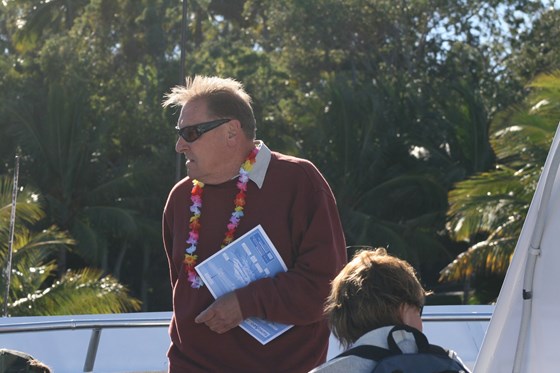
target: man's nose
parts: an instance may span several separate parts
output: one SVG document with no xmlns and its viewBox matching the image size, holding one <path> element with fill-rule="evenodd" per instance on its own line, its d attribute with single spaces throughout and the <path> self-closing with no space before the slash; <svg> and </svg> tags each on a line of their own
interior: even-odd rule
<svg viewBox="0 0 560 373">
<path fill-rule="evenodd" d="M 188 148 L 188 144 L 183 138 L 179 136 L 177 141 L 176 144 L 175 149 L 177 153 L 182 153 Z"/>
</svg>

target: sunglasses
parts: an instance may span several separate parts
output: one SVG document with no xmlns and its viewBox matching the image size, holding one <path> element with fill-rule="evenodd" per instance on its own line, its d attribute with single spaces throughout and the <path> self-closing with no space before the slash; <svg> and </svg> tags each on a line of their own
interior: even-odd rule
<svg viewBox="0 0 560 373">
<path fill-rule="evenodd" d="M 228 118 L 223 118 L 215 120 L 194 125 L 186 126 L 180 129 L 177 125 L 175 128 L 177 131 L 178 135 L 182 137 L 185 141 L 191 143 L 195 141 L 199 138 L 205 133 L 210 131 L 232 120 Z"/>
</svg>

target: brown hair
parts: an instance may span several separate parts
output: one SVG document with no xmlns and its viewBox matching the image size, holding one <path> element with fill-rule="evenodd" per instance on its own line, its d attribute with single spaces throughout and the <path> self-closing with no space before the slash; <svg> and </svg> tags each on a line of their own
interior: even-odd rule
<svg viewBox="0 0 560 373">
<path fill-rule="evenodd" d="M 0 351 L 0 367 L 2 372 L 17 372 L 40 373 L 52 373 L 51 368 L 42 362 L 37 360 L 32 356 L 24 352 L 10 349 L 2 349 Z"/>
<path fill-rule="evenodd" d="M 388 254 L 384 247 L 373 250 L 367 250 L 359 251 L 354 257 L 342 270 L 333 281 L 330 294 L 326 302 L 325 309 L 332 332 L 346 348 L 367 332 L 383 326 L 402 324 L 401 315 L 401 306 L 407 304 L 420 308 L 424 305 L 425 296 L 429 294 L 421 285 L 412 266 L 407 262 Z"/>
<path fill-rule="evenodd" d="M 256 133 L 256 122 L 251 104 L 252 100 L 250 96 L 245 91 L 241 83 L 231 78 L 226 78 L 203 76 L 196 76 L 193 78 L 187 77 L 185 86 L 177 86 L 172 88 L 171 92 L 165 95 L 163 106 L 183 106 L 191 101 L 201 100 L 205 100 L 209 113 L 218 117 L 226 118 L 226 117 L 239 120 L 244 133 L 250 139 L 255 139 Z"/>
</svg>

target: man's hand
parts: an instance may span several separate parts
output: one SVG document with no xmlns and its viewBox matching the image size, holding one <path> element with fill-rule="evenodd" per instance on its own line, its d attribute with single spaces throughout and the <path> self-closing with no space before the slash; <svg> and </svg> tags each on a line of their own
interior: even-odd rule
<svg viewBox="0 0 560 373">
<path fill-rule="evenodd" d="M 237 326 L 243 321 L 242 315 L 239 303 L 237 298 L 235 292 L 230 292 L 217 299 L 206 309 L 195 318 L 195 323 L 204 323 L 213 331 L 220 334 L 224 333 Z"/>
</svg>

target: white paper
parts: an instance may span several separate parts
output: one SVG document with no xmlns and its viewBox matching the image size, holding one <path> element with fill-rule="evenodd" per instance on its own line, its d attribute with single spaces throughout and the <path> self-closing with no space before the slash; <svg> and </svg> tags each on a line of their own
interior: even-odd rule
<svg viewBox="0 0 560 373">
<path fill-rule="evenodd" d="M 258 279 L 272 277 L 278 273 L 287 271 L 287 267 L 262 227 L 259 225 L 254 228 L 199 264 L 195 268 L 212 295 L 217 298 L 238 288 L 243 287 Z M 247 318 L 239 326 L 264 345 L 274 339 L 293 326 L 256 318 Z"/>
</svg>

